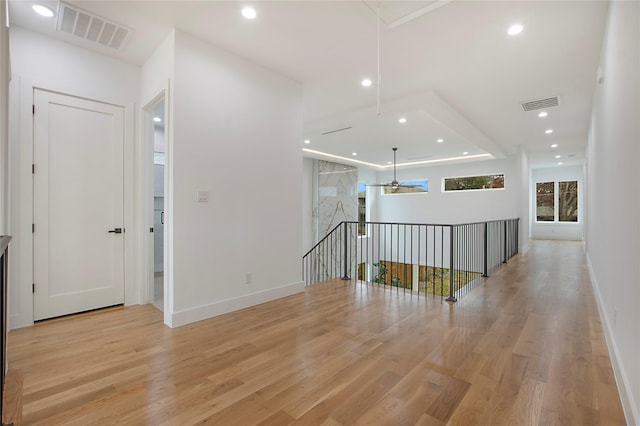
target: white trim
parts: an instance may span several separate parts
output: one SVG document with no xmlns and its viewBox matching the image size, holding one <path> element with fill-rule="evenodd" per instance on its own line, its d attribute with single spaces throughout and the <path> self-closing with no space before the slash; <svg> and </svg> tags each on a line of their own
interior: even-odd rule
<svg viewBox="0 0 640 426">
<path fill-rule="evenodd" d="M 138 166 L 140 183 L 138 204 L 139 208 L 138 220 L 140 224 L 140 241 L 142 254 L 139 260 L 141 267 L 141 299 L 142 303 L 154 303 L 154 273 L 155 269 L 154 258 L 154 240 L 155 234 L 148 231 L 153 225 L 153 199 L 153 166 L 155 162 L 154 142 L 153 111 L 161 102 L 165 102 L 166 111 L 166 94 L 168 90 L 163 89 L 142 107 L 140 124 L 141 132 Z M 163 283 L 163 301 L 166 293 L 166 287 Z M 165 186 L 165 204 L 166 202 L 166 184 Z M 165 160 L 166 166 L 166 154 L 163 153 Z M 165 133 L 167 125 L 165 119 Z"/>
<path fill-rule="evenodd" d="M 303 292 L 305 287 L 304 282 L 300 281 L 279 287 L 261 291 L 254 293 L 224 300 L 171 313 L 169 317 L 169 321 L 164 321 L 171 327 L 177 327 L 198 321 L 214 317 L 285 297 Z M 165 319 L 168 315 L 165 311 Z"/>
<path fill-rule="evenodd" d="M 610 321 L 604 308 L 604 304 L 590 258 L 585 245 L 585 255 L 591 284 L 596 300 L 599 314 L 602 324 L 611 362 L 617 389 L 619 393 L 622 406 L 626 421 L 628 425 L 640 425 L 640 414 L 637 407 L 633 403 L 634 399 L 631 387 L 613 334 Z"/>
<path fill-rule="evenodd" d="M 14 234 L 12 245 L 18 252 L 18 256 L 10 256 L 10 270 L 16 271 L 13 276 L 15 280 L 11 288 L 19 293 L 19 306 L 9 305 L 9 329 L 33 325 L 33 241 L 31 228 L 33 221 L 33 176 L 31 172 L 31 166 L 33 162 L 33 117 L 32 110 L 34 88 L 119 106 L 124 109 L 124 172 L 125 176 L 124 213 L 124 226 L 127 231 L 123 235 L 125 243 L 124 276 L 124 305 L 140 304 L 140 283 L 136 280 L 135 237 L 137 225 L 135 218 L 134 163 L 134 142 L 136 138 L 136 103 L 125 99 L 101 98 L 99 94 L 51 81 L 42 81 L 16 76 L 16 85 L 19 89 L 14 110 L 13 105 L 11 113 L 16 115 L 13 122 L 18 124 L 19 173 L 18 183 L 12 182 L 12 192 L 17 191 L 17 209 L 12 208 L 11 228 Z"/>
</svg>

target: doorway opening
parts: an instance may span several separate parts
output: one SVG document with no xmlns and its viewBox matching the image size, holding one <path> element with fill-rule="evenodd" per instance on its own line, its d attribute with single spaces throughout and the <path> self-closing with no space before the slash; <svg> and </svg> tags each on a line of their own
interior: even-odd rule
<svg viewBox="0 0 640 426">
<path fill-rule="evenodd" d="M 165 218 L 165 160 L 166 156 L 165 129 L 165 102 L 163 98 L 153 105 L 148 116 L 151 121 L 152 127 L 153 169 L 152 176 L 153 198 L 152 206 L 153 212 L 152 244 L 153 272 L 150 287 L 151 302 L 160 310 L 164 312 L 164 274 L 165 270 L 164 251 L 165 234 L 164 230 Z"/>
</svg>

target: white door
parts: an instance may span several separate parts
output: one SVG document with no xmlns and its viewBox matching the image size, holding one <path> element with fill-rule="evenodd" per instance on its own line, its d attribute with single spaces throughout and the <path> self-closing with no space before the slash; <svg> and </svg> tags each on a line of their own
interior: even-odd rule
<svg viewBox="0 0 640 426">
<path fill-rule="evenodd" d="M 124 232 L 123 173 L 124 113 L 122 107 L 35 89 L 34 95 L 34 319 L 38 320 L 124 303 L 124 235 L 118 231 Z"/>
</svg>

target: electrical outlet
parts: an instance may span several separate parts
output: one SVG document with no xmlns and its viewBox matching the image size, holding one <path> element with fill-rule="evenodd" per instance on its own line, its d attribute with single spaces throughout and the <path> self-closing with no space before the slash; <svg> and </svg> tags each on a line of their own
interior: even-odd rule
<svg viewBox="0 0 640 426">
<path fill-rule="evenodd" d="M 252 280 L 252 274 L 251 272 L 247 272 L 246 274 L 245 272 L 245 285 L 251 284 Z"/>
<path fill-rule="evenodd" d="M 198 190 L 196 196 L 196 201 L 199 202 L 208 202 L 209 200 L 209 191 L 203 190 Z"/>
</svg>

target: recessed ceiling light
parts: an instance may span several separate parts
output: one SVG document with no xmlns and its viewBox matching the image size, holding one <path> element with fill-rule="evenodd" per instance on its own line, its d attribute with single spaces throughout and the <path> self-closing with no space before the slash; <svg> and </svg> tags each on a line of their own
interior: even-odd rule
<svg viewBox="0 0 640 426">
<path fill-rule="evenodd" d="M 368 87 L 372 85 L 372 81 L 370 79 L 366 78 L 361 81 L 361 85 L 364 87 Z"/>
<path fill-rule="evenodd" d="M 557 165 L 563 165 L 563 162 L 558 162 Z"/>
<path fill-rule="evenodd" d="M 162 121 L 160 117 L 154 117 L 153 120 L 155 122 L 160 122 Z"/>
<path fill-rule="evenodd" d="M 551 148 L 557 148 L 558 146 L 558 144 L 553 144 L 552 143 Z"/>
<path fill-rule="evenodd" d="M 357 152 L 352 152 L 352 156 L 357 156 Z"/>
<path fill-rule="evenodd" d="M 515 24 L 508 28 L 508 34 L 512 36 L 521 33 L 523 30 L 523 26 L 519 24 Z"/>
<path fill-rule="evenodd" d="M 403 117 L 398 120 L 399 122 L 399 123 L 403 124 L 407 122 L 407 119 Z"/>
<path fill-rule="evenodd" d="M 40 15 L 46 17 L 52 17 L 54 16 L 54 12 L 49 8 L 45 6 L 39 4 L 35 4 L 31 6 L 33 10 Z"/>
<path fill-rule="evenodd" d="M 390 161 L 389 161 L 386 163 L 390 165 L 393 163 Z"/>
<path fill-rule="evenodd" d="M 254 19 L 257 15 L 256 10 L 251 7 L 247 6 L 242 9 L 242 16 L 246 18 L 247 19 Z"/>
<path fill-rule="evenodd" d="M 307 139 L 305 140 L 304 141 L 305 144 L 309 144 L 312 142 L 308 139 Z"/>
<path fill-rule="evenodd" d="M 543 118 L 548 116 L 548 113 L 544 111 L 542 113 L 541 111 L 538 115 L 538 117 Z"/>
<path fill-rule="evenodd" d="M 468 155 L 469 154 L 466 150 L 464 153 L 463 151 L 463 155 Z"/>
<path fill-rule="evenodd" d="M 440 138 L 438 139 L 437 140 L 438 143 L 443 143 L 444 141 L 444 139 Z"/>
<path fill-rule="evenodd" d="M 545 130 L 546 135 L 547 134 L 549 134 L 553 133 L 553 130 L 552 129 L 549 129 Z"/>
<path fill-rule="evenodd" d="M 556 158 L 561 158 L 561 155 L 556 155 L 555 158 L 558 159 Z"/>
</svg>

